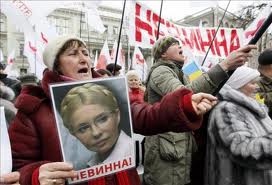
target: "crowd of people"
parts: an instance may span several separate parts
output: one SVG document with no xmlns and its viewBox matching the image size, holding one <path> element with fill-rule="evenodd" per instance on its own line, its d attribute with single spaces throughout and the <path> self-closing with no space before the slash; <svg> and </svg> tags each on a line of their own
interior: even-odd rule
<svg viewBox="0 0 272 185">
<path fill-rule="evenodd" d="M 96 178 L 79 184 L 98 185 L 110 184 L 117 185 L 228 185 L 270 185 L 272 181 L 272 139 L 271 135 L 272 131 L 271 109 L 272 105 L 272 50 L 268 49 L 261 53 L 258 59 L 259 65 L 258 70 L 246 66 L 247 59 L 252 56 L 250 51 L 256 49 L 256 45 L 247 45 L 229 54 L 227 58 L 193 81 L 189 81 L 188 77 L 182 73 L 182 69 L 185 59 L 182 48 L 178 40 L 169 36 L 158 39 L 155 43 L 152 50 L 154 61 L 144 85 L 137 71 L 132 70 L 127 72 L 126 77 L 128 86 L 133 133 L 145 135 L 144 173 L 141 179 L 135 168 L 128 169 L 109 175 Z M 8 126 L 12 152 L 13 172 L 1 176 L 0 184 L 43 185 L 65 184 L 67 179 L 76 177 L 77 173 L 72 164 L 63 161 L 58 133 L 50 95 L 49 84 L 105 78 L 119 75 L 121 66 L 109 64 L 106 69 L 95 70 L 92 66 L 92 62 L 85 42 L 76 36 L 66 35 L 57 38 L 49 42 L 43 53 L 43 61 L 46 66 L 42 80 L 38 81 L 33 75 L 25 75 L 17 80 L 8 78 L 6 74 L 0 68 L 0 106 L 4 106 Z M 127 150 L 131 144 L 129 137 L 119 128 L 120 116 L 120 111 L 114 95 L 106 86 L 90 83 L 71 89 L 63 98 L 60 108 L 60 115 L 66 128 L 88 149 L 96 152 L 95 163 L 89 163 L 85 166 L 90 166 L 103 163 L 120 151 L 124 155 L 132 151 Z M 206 155 L 200 161 L 198 170 L 194 168 L 195 154 L 199 148 L 205 148 Z M 97 147 L 94 143 L 104 136 L 109 139 L 105 142 L 105 146 Z M 197 131 L 203 129 L 207 134 L 207 140 L 199 141 L 202 137 L 197 137 Z M 264 98 L 265 105 L 260 103 L 254 99 L 257 92 Z M 196 173 L 201 174 L 199 179 L 194 178 Z"/>
</svg>

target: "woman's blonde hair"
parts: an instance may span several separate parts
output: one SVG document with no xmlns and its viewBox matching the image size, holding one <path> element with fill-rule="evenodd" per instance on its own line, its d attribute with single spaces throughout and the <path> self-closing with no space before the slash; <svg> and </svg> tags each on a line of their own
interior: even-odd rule
<svg viewBox="0 0 272 185">
<path fill-rule="evenodd" d="M 73 88 L 66 94 L 61 103 L 60 112 L 61 115 L 63 120 L 64 125 L 70 130 L 71 126 L 70 122 L 73 112 L 83 105 L 89 105 L 96 104 L 104 106 L 109 108 L 110 111 L 114 110 L 119 108 L 118 103 L 114 95 L 106 86 L 94 84 L 95 83 L 88 83 L 81 86 L 78 86 Z"/>
<path fill-rule="evenodd" d="M 138 78 L 140 81 L 140 77 L 136 70 L 131 70 L 127 72 L 126 75 L 127 79 L 128 79 L 134 76 Z"/>
</svg>

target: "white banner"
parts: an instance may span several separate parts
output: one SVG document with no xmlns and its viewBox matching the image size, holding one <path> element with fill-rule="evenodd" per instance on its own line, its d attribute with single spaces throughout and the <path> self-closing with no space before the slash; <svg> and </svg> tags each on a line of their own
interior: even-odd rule
<svg viewBox="0 0 272 185">
<path fill-rule="evenodd" d="M 125 53 L 123 49 L 122 48 L 122 43 L 120 42 L 118 54 L 118 57 L 117 55 L 116 57 L 117 52 L 117 41 L 115 40 L 113 47 L 111 51 L 111 56 L 110 56 L 113 63 L 115 63 L 116 58 L 117 57 L 117 64 L 118 64 L 123 67 L 121 68 L 120 72 L 122 74 L 126 73 L 125 72 Z"/>
<path fill-rule="evenodd" d="M 155 43 L 156 39 L 157 32 L 159 20 L 159 16 L 150 9 L 143 5 L 138 2 L 132 1 L 131 4 L 131 9 L 129 17 L 129 40 L 131 45 L 137 45 L 143 48 L 151 48 L 154 43 Z M 160 26 L 160 32 L 159 36 L 165 36 L 170 35 L 178 39 L 184 47 L 187 47 L 196 55 L 202 56 L 205 55 L 212 41 L 214 35 L 216 31 L 216 28 L 183 27 L 175 24 L 161 17 Z M 243 30 L 234 28 L 220 28 L 214 41 L 211 47 L 209 54 L 210 57 L 215 57 L 224 58 L 231 52 L 241 47 L 242 41 Z"/>
<path fill-rule="evenodd" d="M 25 41 L 24 46 L 24 54 L 28 59 L 28 60 L 30 67 L 30 72 L 35 74 L 38 78 L 38 79 L 42 79 L 43 73 L 43 72 L 46 67 L 43 62 L 43 58 L 42 53 L 46 45 L 47 45 L 48 39 L 43 32 L 38 32 L 40 33 L 39 35 L 36 31 L 35 34 L 29 34 L 25 33 L 24 37 Z"/>
<path fill-rule="evenodd" d="M 105 42 L 99 56 L 97 63 L 95 64 L 95 68 L 98 69 L 106 69 L 107 64 L 111 63 L 112 62 L 109 52 L 108 43 L 106 39 Z"/>
<path fill-rule="evenodd" d="M 244 44 L 247 44 L 255 35 L 264 22 L 271 12 L 270 4 L 268 4 L 258 15 L 254 20 L 246 29 L 244 32 Z"/>
</svg>

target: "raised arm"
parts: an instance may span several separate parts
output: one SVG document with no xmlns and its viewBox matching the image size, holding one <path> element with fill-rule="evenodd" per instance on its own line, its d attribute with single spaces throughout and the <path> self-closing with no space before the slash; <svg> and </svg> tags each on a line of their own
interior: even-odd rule
<svg viewBox="0 0 272 185">
<path fill-rule="evenodd" d="M 205 94 L 193 95 L 194 97 L 192 101 L 192 92 L 187 89 L 181 88 L 177 90 L 164 96 L 161 101 L 152 105 L 147 103 L 131 102 L 131 108 L 134 132 L 144 135 L 151 135 L 170 131 L 179 132 L 184 132 L 193 130 L 197 129 L 201 126 L 202 120 L 202 115 L 207 111 L 215 104 L 216 98 L 210 95 Z"/>
</svg>

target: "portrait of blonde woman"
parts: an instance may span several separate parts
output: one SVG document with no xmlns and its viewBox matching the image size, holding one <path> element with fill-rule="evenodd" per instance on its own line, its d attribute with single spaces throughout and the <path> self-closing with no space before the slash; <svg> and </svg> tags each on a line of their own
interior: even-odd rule
<svg viewBox="0 0 272 185">
<path fill-rule="evenodd" d="M 102 78 L 98 80 L 85 82 L 76 82 L 52 85 L 51 91 L 54 102 L 55 112 L 57 120 L 58 129 L 64 161 L 71 162 L 76 168 L 76 170 L 94 169 L 100 165 L 109 164 L 126 159 L 131 158 L 131 161 L 134 161 L 134 145 L 132 135 L 132 126 L 130 120 L 129 106 L 128 96 L 126 88 L 126 82 L 124 77 L 118 77 L 111 79 Z M 117 172 L 124 169 L 114 169 L 105 173 L 105 175 Z M 134 167 L 134 163 L 132 163 L 125 168 L 129 168 Z M 94 176 L 90 178 L 96 178 Z"/>
<path fill-rule="evenodd" d="M 61 117 L 63 118 L 63 122 L 65 126 L 70 132 L 74 136 L 88 149 L 97 153 L 91 157 L 87 165 L 91 166 L 106 162 L 114 161 L 114 160 L 131 155 L 133 151 L 131 138 L 123 131 L 119 129 L 120 117 L 120 111 L 117 100 L 111 91 L 107 87 L 91 83 L 86 84 L 73 88 L 68 92 L 62 101 L 61 106 Z"/>
</svg>

